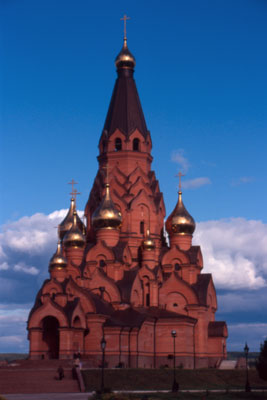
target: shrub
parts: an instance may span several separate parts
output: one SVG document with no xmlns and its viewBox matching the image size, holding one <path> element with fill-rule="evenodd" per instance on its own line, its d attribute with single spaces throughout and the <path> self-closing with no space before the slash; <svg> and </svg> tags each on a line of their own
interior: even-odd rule
<svg viewBox="0 0 267 400">
<path fill-rule="evenodd" d="M 267 380 L 267 341 L 266 339 L 262 345 L 261 343 L 260 350 L 260 354 L 258 359 L 256 363 L 256 368 L 258 372 L 260 378 L 264 380 Z"/>
</svg>

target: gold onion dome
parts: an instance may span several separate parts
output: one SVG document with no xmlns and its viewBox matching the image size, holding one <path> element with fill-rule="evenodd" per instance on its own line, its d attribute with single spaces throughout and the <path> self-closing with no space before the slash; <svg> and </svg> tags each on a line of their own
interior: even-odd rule
<svg viewBox="0 0 267 400">
<path fill-rule="evenodd" d="M 74 247 L 83 248 L 85 244 L 85 237 L 79 227 L 78 224 L 77 212 L 75 211 L 74 210 L 73 217 L 73 224 L 70 229 L 65 235 L 63 239 L 63 243 L 65 247 Z"/>
<path fill-rule="evenodd" d="M 118 69 L 123 68 L 134 69 L 136 63 L 134 57 L 129 50 L 127 44 L 127 39 L 125 36 L 122 49 L 118 55 L 115 60 L 115 64 L 117 68 Z"/>
<path fill-rule="evenodd" d="M 58 229 L 59 238 L 62 240 L 67 232 L 70 230 L 73 224 L 74 217 L 74 213 L 76 209 L 75 201 L 73 197 L 71 198 L 71 202 L 69 210 L 66 216 L 63 221 L 59 224 Z M 80 230 L 83 232 L 85 231 L 85 227 L 83 223 L 77 213 L 77 224 Z"/>
<path fill-rule="evenodd" d="M 182 200 L 182 193 L 180 190 L 178 193 L 178 200 L 177 204 L 175 208 L 168 218 L 166 222 L 166 229 L 169 234 L 192 235 L 195 229 L 195 222 L 193 218 L 188 212 L 185 207 Z"/>
<path fill-rule="evenodd" d="M 105 195 L 98 208 L 94 212 L 92 216 L 92 225 L 95 230 L 103 229 L 120 229 L 122 221 L 122 216 L 120 212 L 116 208 L 111 198 L 110 193 L 109 184 L 106 184 L 106 190 Z"/>
<path fill-rule="evenodd" d="M 154 240 L 150 237 L 150 232 L 151 231 L 147 230 L 146 236 L 142 243 L 142 247 L 144 250 L 148 250 L 150 251 L 155 249 L 155 244 Z"/>
<path fill-rule="evenodd" d="M 49 265 L 49 271 L 53 270 L 54 269 L 62 269 L 66 267 L 67 263 L 67 259 L 63 256 L 61 243 L 59 240 L 56 252 L 54 254 L 50 260 Z"/>
</svg>

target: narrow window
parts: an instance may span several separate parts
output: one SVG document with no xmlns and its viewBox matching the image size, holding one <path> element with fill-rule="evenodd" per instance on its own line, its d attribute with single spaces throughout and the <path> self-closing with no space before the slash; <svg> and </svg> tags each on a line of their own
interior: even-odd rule
<svg viewBox="0 0 267 400">
<path fill-rule="evenodd" d="M 139 151 L 139 139 L 137 138 L 136 137 L 133 141 L 133 151 Z"/>
<path fill-rule="evenodd" d="M 141 221 L 140 224 L 140 233 L 143 234 L 144 234 L 144 221 Z"/>
<path fill-rule="evenodd" d="M 181 269 L 178 263 L 176 263 L 175 266 L 175 271 L 179 271 Z"/>
<path fill-rule="evenodd" d="M 146 306 L 148 306 L 149 308 L 150 304 L 150 295 L 148 292 L 146 295 Z"/>
<path fill-rule="evenodd" d="M 120 138 L 116 138 L 115 141 L 115 150 L 117 151 L 121 151 L 122 147 L 122 142 Z"/>
</svg>

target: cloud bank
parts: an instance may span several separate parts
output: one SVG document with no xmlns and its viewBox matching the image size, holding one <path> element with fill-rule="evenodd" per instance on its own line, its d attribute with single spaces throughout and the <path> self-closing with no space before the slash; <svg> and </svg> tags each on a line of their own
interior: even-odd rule
<svg viewBox="0 0 267 400">
<path fill-rule="evenodd" d="M 267 286 L 267 225 L 260 221 L 246 220 L 242 218 L 234 218 L 227 220 L 223 220 L 202 222 L 198 223 L 196 231 L 194 235 L 194 243 L 201 245 L 204 261 L 205 272 L 212 272 L 216 288 L 235 289 L 244 289 L 253 290 Z"/>
</svg>

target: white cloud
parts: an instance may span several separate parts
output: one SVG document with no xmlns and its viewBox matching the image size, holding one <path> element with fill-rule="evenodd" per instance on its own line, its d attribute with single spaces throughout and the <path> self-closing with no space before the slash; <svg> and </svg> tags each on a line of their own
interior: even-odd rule
<svg viewBox="0 0 267 400">
<path fill-rule="evenodd" d="M 194 243 L 201 245 L 204 261 L 204 272 L 212 272 L 216 287 L 228 289 L 257 289 L 267 285 L 267 225 L 260 221 L 246 220 L 242 218 L 234 218 L 227 220 L 223 220 L 202 222 L 198 223 L 196 231 L 194 235 Z"/>
<path fill-rule="evenodd" d="M 254 178 L 246 176 L 242 177 L 241 177 L 232 181 L 231 185 L 234 186 L 238 186 L 244 184 L 245 184 L 253 182 Z"/>
<path fill-rule="evenodd" d="M 207 177 L 198 177 L 200 178 L 190 179 L 192 180 L 183 181 L 182 186 L 185 189 L 195 189 L 205 185 L 211 184 L 211 180 Z"/>
<path fill-rule="evenodd" d="M 183 149 L 179 149 L 177 150 L 172 152 L 171 159 L 174 162 L 180 165 L 182 169 L 182 172 L 185 173 L 187 172 L 190 166 L 190 164 L 188 160 L 184 155 L 184 151 Z"/>
<path fill-rule="evenodd" d="M 7 262 L 4 262 L 0 264 L 0 271 L 3 270 L 8 270 L 9 268 L 9 266 Z"/>
<path fill-rule="evenodd" d="M 27 274 L 33 275 L 37 275 L 39 272 L 40 271 L 36 268 L 32 266 L 30 266 L 24 265 L 26 264 L 22 262 L 17 264 L 13 267 L 14 271 L 23 272 Z"/>
</svg>

